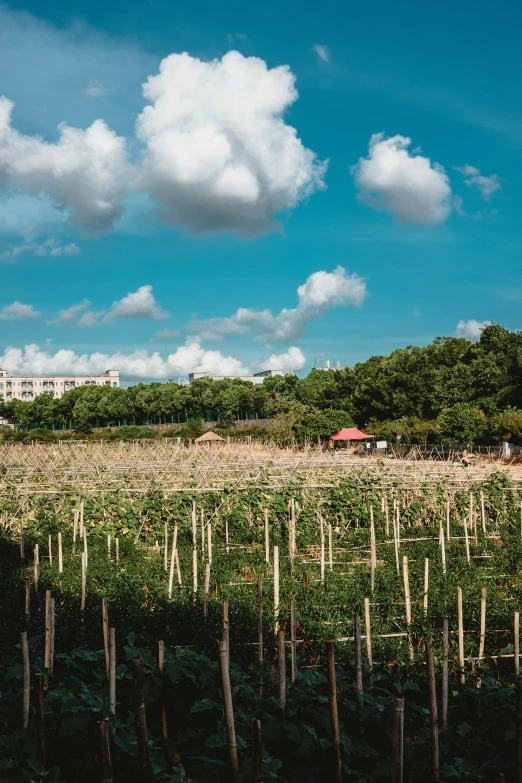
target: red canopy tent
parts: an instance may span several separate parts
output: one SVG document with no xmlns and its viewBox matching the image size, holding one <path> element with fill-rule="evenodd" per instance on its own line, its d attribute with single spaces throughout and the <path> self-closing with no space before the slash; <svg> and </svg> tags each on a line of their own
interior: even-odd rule
<svg viewBox="0 0 522 783">
<path fill-rule="evenodd" d="M 375 437 L 372 435 L 364 433 L 357 428 L 345 428 L 341 429 L 338 433 L 330 437 L 330 440 L 339 441 L 343 441 L 362 440 Z"/>
</svg>

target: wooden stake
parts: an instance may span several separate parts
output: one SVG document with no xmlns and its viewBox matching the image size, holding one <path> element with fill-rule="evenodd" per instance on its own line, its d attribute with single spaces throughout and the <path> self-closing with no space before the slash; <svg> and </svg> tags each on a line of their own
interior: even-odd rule
<svg viewBox="0 0 522 783">
<path fill-rule="evenodd" d="M 228 663 L 228 652 L 226 648 L 226 643 L 223 639 L 218 642 L 218 648 L 222 680 L 225 720 L 227 732 L 230 762 L 232 770 L 232 780 L 236 783 L 237 779 L 239 766 L 238 761 L 235 729 L 231 687 Z"/>
<path fill-rule="evenodd" d="M 60 531 L 58 534 L 58 552 L 59 574 L 63 573 L 63 557 L 62 538 L 62 534 Z"/>
<path fill-rule="evenodd" d="M 278 546 L 274 546 L 273 552 L 274 574 L 274 612 L 275 622 L 274 629 L 276 636 L 279 629 L 279 550 Z"/>
<path fill-rule="evenodd" d="M 392 767 L 392 783 L 403 783 L 403 759 L 404 715 L 404 698 L 397 697 L 394 704 L 393 727 Z"/>
<path fill-rule="evenodd" d="M 48 673 L 50 669 L 51 632 L 51 591 L 46 589 L 45 596 L 45 633 L 44 656 L 44 667 Z M 48 677 L 46 677 L 46 685 L 47 687 Z"/>
<path fill-rule="evenodd" d="M 86 599 L 86 573 L 87 569 L 86 556 L 86 552 L 84 551 L 81 556 L 82 575 L 81 578 L 81 609 L 82 615 L 85 611 Z"/>
<path fill-rule="evenodd" d="M 196 506 L 195 501 L 193 501 L 192 508 L 192 530 L 193 544 L 193 548 L 196 548 L 197 544 L 197 531 L 196 510 Z"/>
<path fill-rule="evenodd" d="M 149 753 L 145 707 L 143 685 L 143 661 L 140 657 L 132 660 L 133 670 L 134 689 L 135 697 L 136 727 L 139 759 L 141 770 L 141 779 L 144 783 L 148 783 L 153 780 L 152 768 Z"/>
<path fill-rule="evenodd" d="M 447 540 L 449 543 L 450 539 L 450 501 L 449 498 L 446 502 L 446 528 Z"/>
<path fill-rule="evenodd" d="M 49 534 L 48 539 L 48 550 L 49 564 L 52 565 L 52 538 L 51 534 Z"/>
<path fill-rule="evenodd" d="M 482 588 L 481 593 L 481 608 L 480 631 L 480 635 L 479 648 L 478 659 L 479 665 L 482 660 L 484 656 L 485 641 L 486 627 L 486 588 Z"/>
<path fill-rule="evenodd" d="M 370 505 L 370 542 L 371 564 L 371 591 L 373 595 L 375 584 L 375 573 L 377 560 L 376 551 L 376 542 L 374 520 L 373 511 L 373 507 L 374 506 Z"/>
<path fill-rule="evenodd" d="M 116 563 L 119 563 L 119 539 L 117 536 L 115 539 L 115 557 Z"/>
<path fill-rule="evenodd" d="M 463 521 L 465 539 L 466 555 L 468 564 L 470 561 L 470 555 L 469 540 L 468 529 L 466 519 L 465 517 Z"/>
<path fill-rule="evenodd" d="M 80 537 L 82 537 L 84 532 L 84 501 L 82 500 L 80 504 L 80 518 L 79 522 L 80 528 Z"/>
<path fill-rule="evenodd" d="M 285 644 L 285 631 L 279 628 L 277 636 L 278 658 L 278 671 L 279 693 L 279 697 L 282 709 L 284 712 L 286 703 L 286 667 Z"/>
<path fill-rule="evenodd" d="M 444 732 L 447 731 L 448 723 L 448 688 L 449 684 L 448 675 L 449 649 L 449 626 L 448 619 L 444 617 L 443 622 L 442 661 L 442 727 Z"/>
<path fill-rule="evenodd" d="M 424 590 L 423 605 L 424 615 L 427 616 L 428 612 L 428 603 L 429 581 L 429 558 L 425 558 L 424 586 Z"/>
<path fill-rule="evenodd" d="M 425 643 L 428 683 L 431 723 L 432 753 L 433 777 L 434 782 L 439 780 L 439 748 L 438 725 L 438 716 L 435 677 L 434 663 L 432 641 L 426 636 Z"/>
<path fill-rule="evenodd" d="M 38 761 L 42 767 L 45 767 L 46 756 L 45 739 L 45 727 L 43 701 L 43 679 L 41 673 L 36 673 L 34 676 L 35 685 L 36 707 L 37 744 L 37 751 Z"/>
<path fill-rule="evenodd" d="M 327 656 L 328 685 L 329 687 L 329 701 L 331 725 L 332 737 L 332 742 L 334 750 L 335 776 L 336 783 L 342 783 L 342 764 L 340 748 L 339 722 L 338 720 L 337 697 L 334 642 L 329 640 L 326 644 Z"/>
<path fill-rule="evenodd" d="M 230 666 L 230 636 L 229 613 L 229 604 L 225 601 L 223 604 L 223 639 L 226 643 L 227 652 L 228 660 L 228 666 Z"/>
<path fill-rule="evenodd" d="M 441 549 L 442 569 L 443 575 L 446 575 L 446 562 L 445 543 L 445 539 L 441 520 L 440 531 L 440 543 Z"/>
<path fill-rule="evenodd" d="M 107 597 L 102 597 L 102 626 L 105 656 L 106 668 L 107 676 L 109 673 L 109 633 L 108 612 L 108 608 Z"/>
<path fill-rule="evenodd" d="M 109 630 L 109 692 L 110 710 L 112 714 L 116 714 L 116 651 L 115 632 L 115 628 L 112 626 Z"/>
<path fill-rule="evenodd" d="M 458 608 L 458 638 L 459 656 L 460 680 L 461 684 L 465 684 L 464 663 L 464 640 L 463 617 L 462 588 L 458 586 L 457 590 Z"/>
<path fill-rule="evenodd" d="M 168 570 L 168 537 L 169 539 L 168 532 L 168 524 L 166 521 L 164 524 L 164 569 L 166 573 Z"/>
<path fill-rule="evenodd" d="M 516 675 L 520 674 L 520 616 L 519 612 L 515 612 L 515 615 L 513 627 L 513 643 L 515 659 L 515 673 Z"/>
<path fill-rule="evenodd" d="M 262 755 L 263 755 L 262 747 L 261 724 L 259 720 L 254 718 L 252 722 L 252 728 L 251 732 L 252 740 L 252 773 L 253 783 L 264 783 L 264 776 Z"/>
<path fill-rule="evenodd" d="M 23 728 L 27 730 L 29 723 L 30 695 L 30 667 L 29 652 L 27 638 L 27 633 L 25 630 L 21 635 L 22 670 L 23 674 Z"/>
<path fill-rule="evenodd" d="M 176 554 L 175 558 L 176 562 L 176 567 L 178 583 L 180 585 L 182 585 L 182 579 L 180 567 L 179 552 L 176 547 Z"/>
<path fill-rule="evenodd" d="M 204 598 L 204 616 L 208 616 L 209 595 L 210 581 L 210 565 L 208 562 L 205 567 L 205 575 Z"/>
<path fill-rule="evenodd" d="M 487 535 L 486 522 L 485 512 L 484 495 L 482 491 L 481 491 L 480 495 L 481 503 L 481 513 L 482 531 L 484 535 Z"/>
<path fill-rule="evenodd" d="M 30 615 L 30 576 L 28 571 L 26 571 L 25 576 L 25 615 L 26 623 L 29 619 Z"/>
<path fill-rule="evenodd" d="M 202 507 L 201 512 L 201 549 L 202 557 L 204 560 L 205 554 L 205 532 L 204 515 L 204 511 Z"/>
<path fill-rule="evenodd" d="M 172 546 L 170 564 L 169 578 L 168 587 L 168 594 L 170 600 L 172 596 L 173 584 L 174 567 L 175 563 L 177 540 L 178 528 L 177 524 L 175 524 L 173 537 L 172 542 Z"/>
<path fill-rule="evenodd" d="M 362 672 L 362 654 L 361 631 L 361 626 L 360 617 L 356 615 L 354 622 L 354 646 L 355 658 L 356 680 L 355 686 L 357 705 L 359 709 L 362 707 L 363 681 Z"/>
<path fill-rule="evenodd" d="M 320 519 L 320 576 L 321 584 L 325 585 L 324 584 L 325 562 L 325 544 L 324 527 L 324 523 L 322 517 Z"/>
<path fill-rule="evenodd" d="M 395 556 L 396 564 L 396 569 L 398 574 L 400 573 L 399 554 L 399 546 L 397 529 L 395 508 L 394 510 L 393 521 L 394 547 Z"/>
<path fill-rule="evenodd" d="M 107 553 L 108 559 L 110 562 L 111 558 L 111 536 L 110 533 L 107 537 Z"/>
<path fill-rule="evenodd" d="M 212 526 L 210 522 L 208 522 L 207 525 L 207 543 L 208 557 L 208 561 L 211 566 L 212 562 Z"/>
<path fill-rule="evenodd" d="M 106 718 L 97 722 L 97 727 L 99 743 L 100 753 L 101 779 L 102 783 L 113 783 L 112 763 L 110 745 L 110 736 L 108 719 Z"/>
<path fill-rule="evenodd" d="M 35 545 L 34 552 L 34 580 L 35 592 L 39 591 L 38 590 L 39 578 L 39 561 L 38 544 Z"/>
<path fill-rule="evenodd" d="M 412 619 L 409 580 L 408 556 L 403 556 L 403 579 L 404 585 L 405 605 L 406 617 L 408 629 L 408 639 L 410 662 L 413 663 L 414 659 L 414 654 L 411 636 L 411 625 Z"/>
<path fill-rule="evenodd" d="M 333 546 L 332 527 L 331 523 L 328 523 L 328 540 L 329 562 L 329 568 L 331 572 L 333 569 Z"/>
<path fill-rule="evenodd" d="M 229 528 L 228 515 L 225 519 L 225 534 L 226 552 L 228 556 L 230 552 L 229 541 Z"/>
<path fill-rule="evenodd" d="M 74 511 L 73 532 L 73 553 L 75 549 L 77 535 L 78 519 L 78 511 Z"/>
<path fill-rule="evenodd" d="M 387 500 L 383 499 L 384 503 L 384 510 L 386 529 L 386 533 L 387 539 L 389 536 L 389 511 L 388 507 Z"/>
<path fill-rule="evenodd" d="M 270 561 L 269 527 L 268 509 L 264 508 L 264 522 L 265 544 L 265 561 L 268 565 Z"/>
<path fill-rule="evenodd" d="M 290 605 L 290 627 L 291 649 L 291 682 L 295 682 L 297 674 L 297 658 L 296 654 L 297 650 L 296 633 L 295 600 L 291 598 Z"/>
<path fill-rule="evenodd" d="M 366 644 L 367 650 L 368 664 L 370 672 L 372 672 L 373 668 L 372 648 L 371 637 L 370 609 L 370 602 L 369 598 L 364 598 L 365 610 L 365 626 Z"/>
<path fill-rule="evenodd" d="M 193 591 L 196 595 L 198 591 L 198 564 L 197 549 L 195 546 L 193 549 Z"/>
</svg>

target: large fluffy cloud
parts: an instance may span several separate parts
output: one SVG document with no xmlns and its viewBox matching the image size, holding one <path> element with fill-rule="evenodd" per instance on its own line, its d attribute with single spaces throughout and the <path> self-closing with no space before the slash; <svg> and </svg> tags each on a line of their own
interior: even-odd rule
<svg viewBox="0 0 522 783">
<path fill-rule="evenodd" d="M 295 129 L 284 122 L 283 113 L 298 97 L 294 76 L 287 65 L 269 69 L 263 60 L 255 57 L 245 57 L 236 51 L 230 51 L 221 59 L 205 62 L 186 54 L 171 54 L 162 61 L 158 75 L 149 77 L 143 88 L 145 98 L 150 102 L 138 118 L 137 132 L 146 149 L 138 182 L 163 208 L 161 213 L 168 222 L 182 225 L 194 232 L 233 230 L 245 235 L 263 232 L 273 225 L 274 216 L 324 186 L 323 180 L 326 164 L 317 161 L 315 153 L 303 146 Z"/>
<path fill-rule="evenodd" d="M 9 305 L 4 306 L 0 312 L 0 320 L 12 321 L 13 320 L 22 320 L 36 318 L 40 316 L 40 312 L 36 311 L 32 304 L 25 304 L 15 301 Z"/>
<path fill-rule="evenodd" d="M 365 280 L 354 273 L 349 275 L 343 267 L 339 266 L 332 272 L 318 271 L 309 276 L 305 283 L 297 288 L 298 302 L 297 307 L 292 309 L 282 309 L 277 315 L 273 315 L 270 310 L 259 311 L 241 307 L 231 317 L 192 321 L 189 327 L 200 334 L 204 339 L 219 340 L 231 335 L 247 333 L 253 329 L 259 339 L 266 342 L 285 342 L 297 339 L 304 331 L 308 322 L 324 314 L 332 307 L 350 304 L 356 306 L 361 305 L 367 293 Z"/>
<path fill-rule="evenodd" d="M 6 193 L 19 192 L 32 195 L 46 194 L 51 197 L 59 208 L 67 210 L 74 225 L 90 234 L 100 233 L 113 227 L 115 221 L 122 213 L 122 200 L 126 177 L 125 140 L 110 130 L 102 120 L 97 120 L 85 130 L 60 124 L 58 142 L 49 143 L 36 136 L 24 135 L 13 128 L 11 122 L 13 103 L 5 97 L 0 97 L 0 189 Z"/>
<path fill-rule="evenodd" d="M 137 318 L 153 318 L 157 320 L 163 320 L 169 316 L 158 304 L 154 296 L 151 285 L 145 285 L 140 287 L 134 292 L 130 292 L 120 300 L 114 302 L 105 320 L 116 318 L 118 319 Z"/>
<path fill-rule="evenodd" d="M 369 145 L 369 154 L 367 158 L 360 158 L 352 171 L 360 200 L 374 209 L 387 211 L 399 222 L 419 224 L 437 224 L 443 222 L 450 213 L 451 206 L 450 202 L 451 190 L 448 177 L 443 168 L 422 155 L 410 153 L 411 139 L 400 135 L 385 139 L 384 133 L 377 133 L 371 137 Z"/>
<path fill-rule="evenodd" d="M 8 347 L 0 357 L 0 367 L 12 373 L 44 375 L 62 374 L 76 376 L 88 374 L 100 374 L 109 369 L 118 369 L 122 378 L 133 379 L 165 379 L 185 376 L 194 371 L 212 374 L 248 374 L 249 370 L 237 358 L 224 355 L 218 351 L 205 349 L 197 339 L 192 338 L 164 359 L 159 352 L 148 353 L 144 350 L 137 350 L 131 353 L 117 352 L 111 354 L 96 352 L 89 354 L 77 354 L 74 350 L 62 349 L 53 353 L 42 349 L 36 344 L 27 345 L 24 349 Z"/>
<path fill-rule="evenodd" d="M 478 342 L 479 339 L 482 332 L 485 327 L 491 325 L 492 322 L 487 320 L 480 322 L 474 319 L 466 320 L 460 320 L 457 325 L 455 333 L 457 337 L 462 337 L 472 342 Z"/>
<path fill-rule="evenodd" d="M 267 360 L 261 363 L 261 369 L 284 370 L 288 372 L 296 372 L 303 368 L 306 362 L 306 357 L 299 347 L 292 346 L 285 352 L 281 354 L 271 354 Z"/>
</svg>

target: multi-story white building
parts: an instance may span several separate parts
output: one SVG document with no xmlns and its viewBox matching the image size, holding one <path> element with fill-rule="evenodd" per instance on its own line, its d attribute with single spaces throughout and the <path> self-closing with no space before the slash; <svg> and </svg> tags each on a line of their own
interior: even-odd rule
<svg viewBox="0 0 522 783">
<path fill-rule="evenodd" d="M 15 399 L 19 400 L 30 401 L 41 394 L 45 393 L 57 399 L 61 398 L 65 392 L 80 386 L 101 386 L 120 387 L 119 370 L 109 370 L 100 376 L 81 376 L 77 377 L 65 376 L 55 376 L 51 377 L 41 376 L 23 376 L 11 375 L 0 367 L 0 400 L 7 401 Z"/>
<path fill-rule="evenodd" d="M 250 382 L 256 385 L 262 385 L 265 378 L 269 377 L 286 375 L 283 370 L 264 370 L 248 376 L 234 375 L 222 375 L 224 376 L 213 375 L 203 372 L 194 372 L 189 374 L 189 384 L 192 384 L 196 380 L 203 378 L 207 378 L 218 381 L 226 378 L 231 379 L 238 379 L 244 381 Z"/>
</svg>

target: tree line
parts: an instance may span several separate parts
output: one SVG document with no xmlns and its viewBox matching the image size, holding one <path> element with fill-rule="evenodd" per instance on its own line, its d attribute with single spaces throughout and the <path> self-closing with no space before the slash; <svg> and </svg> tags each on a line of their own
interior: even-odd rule
<svg viewBox="0 0 522 783">
<path fill-rule="evenodd" d="M 410 442 L 488 443 L 505 440 L 522 443 L 522 332 L 511 332 L 498 325 L 490 325 L 484 329 L 477 344 L 462 338 L 442 337 L 423 347 L 411 346 L 395 350 L 387 356 L 374 356 L 349 368 L 324 370 L 314 369 L 305 378 L 289 375 L 266 378 L 261 387 L 236 379 L 199 379 L 189 386 L 157 382 L 121 388 L 85 386 L 71 390 L 58 400 L 44 393 L 31 402 L 14 400 L 0 404 L 0 416 L 19 426 L 59 427 L 67 423 L 77 432 L 88 433 L 94 426 L 160 423 L 182 426 L 184 421 L 198 418 L 215 419 L 221 431 L 231 431 L 237 418 L 274 418 L 274 426 L 264 433 L 280 440 L 327 437 L 342 427 L 356 425 L 382 438 Z"/>
</svg>

